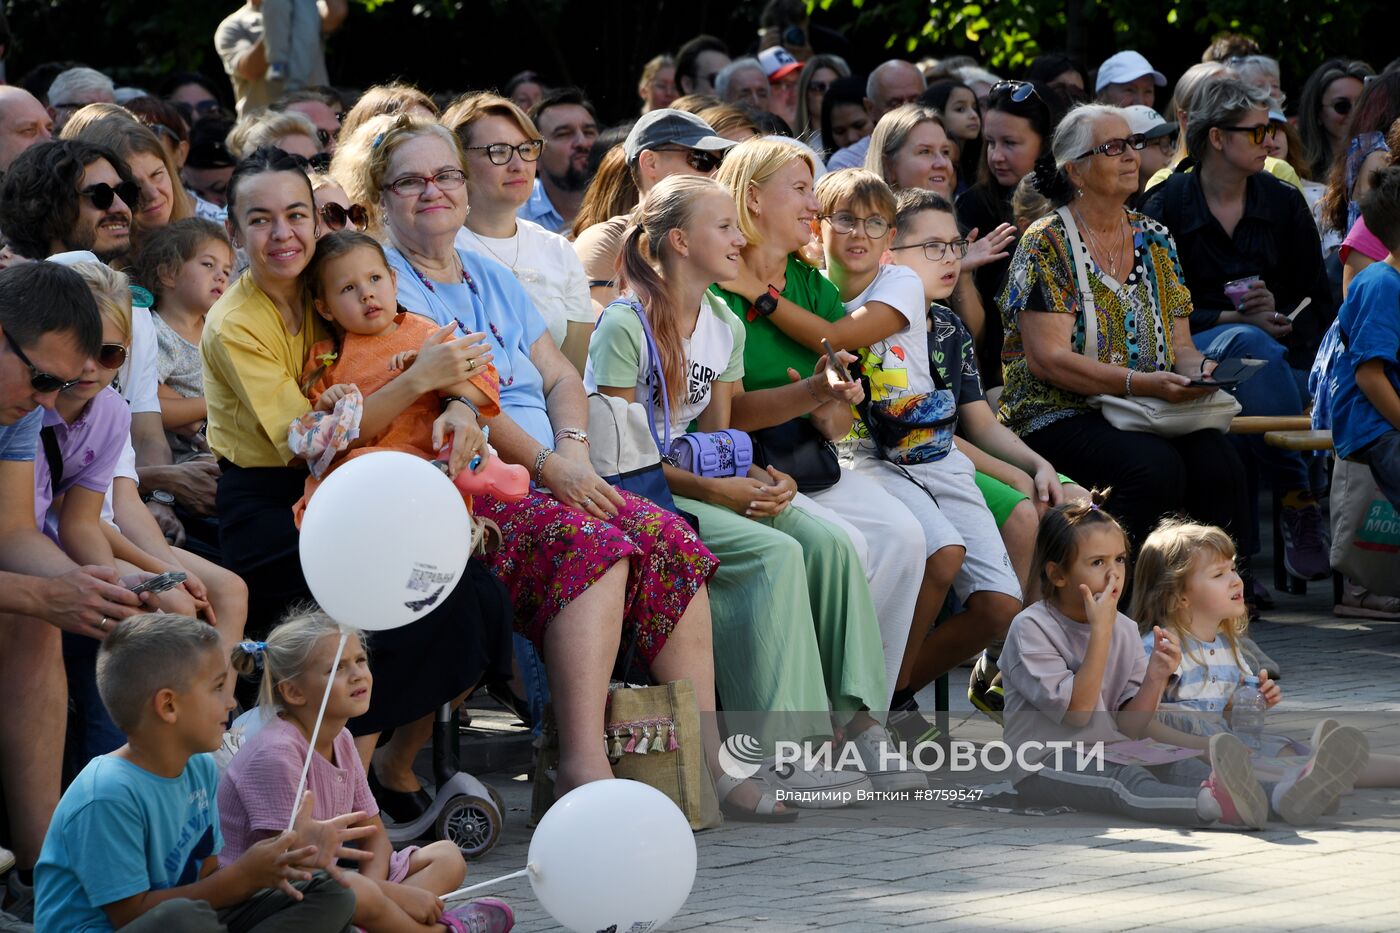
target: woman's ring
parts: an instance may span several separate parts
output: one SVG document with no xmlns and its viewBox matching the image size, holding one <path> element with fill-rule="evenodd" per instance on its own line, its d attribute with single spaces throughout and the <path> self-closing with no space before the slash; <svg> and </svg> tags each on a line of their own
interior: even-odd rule
<svg viewBox="0 0 1400 933">
<path fill-rule="evenodd" d="M 100 621 L 98 626 L 101 631 L 106 632 L 108 628 L 109 622 L 107 617 L 103 616 Z"/>
<path fill-rule="evenodd" d="M 593 500 L 589 497 L 584 497 L 582 500 L 582 504 L 586 506 L 593 506 Z"/>
</svg>

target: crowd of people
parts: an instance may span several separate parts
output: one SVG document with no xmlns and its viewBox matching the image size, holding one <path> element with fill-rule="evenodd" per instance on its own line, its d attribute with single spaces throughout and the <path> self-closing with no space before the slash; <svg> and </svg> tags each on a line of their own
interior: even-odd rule
<svg viewBox="0 0 1400 933">
<path fill-rule="evenodd" d="M 612 776 L 603 717 L 612 675 L 691 682 L 699 709 L 772 713 L 766 736 L 850 745 L 859 768 L 765 766 L 745 781 L 721 768 L 719 717 L 702 714 L 706 764 L 730 818 L 787 821 L 799 815 L 778 793 L 913 789 L 927 781 L 896 749 L 940 737 L 915 695 L 972 658 L 968 697 L 1016 738 L 1152 736 L 1202 751 L 1164 772 L 1124 765 L 1095 784 L 1051 767 L 1016 775 L 1026 798 L 1188 825 L 1262 826 L 1271 814 L 1304 826 L 1354 784 L 1400 784 L 1400 763 L 1368 753 L 1356 729 L 1322 723 L 1299 765 L 1261 782 L 1219 714 L 1242 676 L 1278 702 L 1277 670 L 1244 629 L 1274 598 L 1253 576 L 1261 483 L 1277 492 L 1286 567 L 1305 580 L 1331 575 L 1321 462 L 1201 423 L 1165 434 L 1112 413 L 1190 407 L 1225 397 L 1209 377 L 1222 362 L 1253 357 L 1259 373 L 1231 391 L 1243 415 L 1301 415 L 1314 406 L 1308 371 L 1324 362 L 1336 455 L 1367 464 L 1382 497 L 1400 505 L 1400 70 L 1335 57 L 1317 66 L 1290 109 L 1278 63 L 1246 36 L 1222 35 L 1174 82 L 1131 49 L 1096 65 L 1046 53 L 1015 80 L 961 57 L 852 69 L 842 40 L 774 1 L 750 51 L 702 35 L 640 67 L 637 118 L 606 126 L 585 92 L 523 70 L 494 90 L 437 95 L 399 81 L 358 91 L 329 86 L 323 40 L 347 16 L 345 1 L 261 0 L 230 15 L 214 36 L 231 88 L 183 73 L 152 94 L 77 63 L 42 65 L 0 97 L 0 771 L 10 872 L 0 925 L 32 915 L 39 929 L 240 929 L 507 930 L 511 908 L 490 898 L 444 909 L 465 868 L 451 845 L 393 852 L 381 816 L 412 822 L 432 804 L 412 767 L 440 707 L 487 688 L 533 725 L 548 697 L 560 738 L 555 794 Z M 298 556 L 300 515 L 329 470 L 373 450 L 402 450 L 458 473 L 496 457 L 531 474 L 523 499 L 476 495 L 470 509 L 499 531 L 452 590 L 414 623 L 333 649 L 345 629 L 314 610 Z M 746 437 L 753 465 L 694 471 L 664 457 L 666 494 L 654 501 L 605 482 L 590 458 L 590 395 L 641 405 L 663 455 L 680 436 Z M 232 660 L 273 720 L 221 776 L 211 758 L 235 705 Z M 1347 580 L 1337 613 L 1400 619 L 1400 602 Z M 291 798 L 331 667 L 334 679 L 307 802 Z M 1156 710 L 1217 715 L 1211 727 L 1166 726 Z"/>
</svg>

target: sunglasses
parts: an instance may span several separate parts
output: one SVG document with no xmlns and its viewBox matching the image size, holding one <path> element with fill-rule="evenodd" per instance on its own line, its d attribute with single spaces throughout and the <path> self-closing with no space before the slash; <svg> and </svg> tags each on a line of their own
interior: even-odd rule
<svg viewBox="0 0 1400 933">
<path fill-rule="evenodd" d="M 684 147 L 659 147 L 651 151 L 664 152 L 678 152 L 685 153 L 685 161 L 694 169 L 703 174 L 708 174 L 716 170 L 722 162 L 723 155 Z"/>
<path fill-rule="evenodd" d="M 32 363 L 8 332 L 4 332 L 4 339 L 9 348 L 30 371 L 30 383 L 34 391 L 44 394 L 66 390 L 78 384 L 82 379 L 67 380 L 40 370 Z"/>
<path fill-rule="evenodd" d="M 859 218 L 848 212 L 840 212 L 829 215 L 822 215 L 819 219 L 828 221 L 836 233 L 846 235 L 853 233 L 858 226 L 863 228 L 866 235 L 871 239 L 881 239 L 887 234 L 890 228 L 890 223 L 880 216 L 871 216 L 863 218 Z"/>
<path fill-rule="evenodd" d="M 1084 159 L 1096 154 L 1101 154 L 1112 157 L 1122 155 L 1128 148 L 1138 152 L 1144 149 L 1150 142 L 1144 134 L 1134 134 L 1126 138 L 1114 138 L 1078 156 L 1074 161 Z"/>
<path fill-rule="evenodd" d="M 831 82 L 827 81 L 812 80 L 809 84 L 807 89 L 809 93 L 824 94 L 829 90 Z"/>
<path fill-rule="evenodd" d="M 126 347 L 120 344 L 102 344 L 98 353 L 95 358 L 99 366 L 105 369 L 113 370 L 118 369 L 125 363 L 128 352 Z"/>
<path fill-rule="evenodd" d="M 500 166 L 508 164 L 514 155 L 518 155 L 523 162 L 536 162 L 540 157 L 546 142 L 542 140 L 529 140 L 517 145 L 512 145 L 504 143 L 496 143 L 487 145 L 464 147 L 469 151 L 484 151 L 492 164 Z"/>
<path fill-rule="evenodd" d="M 1032 83 L 1013 80 L 999 81 L 990 88 L 989 95 L 1005 92 L 1009 92 L 1010 99 L 1016 103 L 1022 103 L 1032 96 L 1040 98 Z"/>
<path fill-rule="evenodd" d="M 141 194 L 139 185 L 130 181 L 124 181 L 114 186 L 103 183 L 97 183 L 81 190 L 80 194 L 90 200 L 96 209 L 105 211 L 111 207 L 114 202 L 114 198 L 118 198 L 129 208 L 138 207 Z"/>
<path fill-rule="evenodd" d="M 1278 123 L 1269 123 L 1252 126 L 1221 126 L 1215 127 L 1223 132 L 1246 133 L 1252 144 L 1259 145 L 1263 143 L 1266 137 L 1274 138 L 1278 131 Z"/>
<path fill-rule="evenodd" d="M 336 139 L 337 134 L 323 128 L 316 129 L 316 135 L 322 149 L 324 149 L 330 145 L 332 141 Z"/>
<path fill-rule="evenodd" d="M 1330 102 L 1328 105 L 1331 110 L 1339 116 L 1347 116 L 1353 111 L 1354 103 L 1350 98 L 1339 98 Z"/>
<path fill-rule="evenodd" d="M 333 231 L 343 230 L 348 221 L 358 232 L 367 229 L 368 217 L 366 208 L 359 204 L 353 204 L 347 209 L 336 203 L 327 203 L 320 208 L 319 215 L 329 229 Z"/>
<path fill-rule="evenodd" d="M 889 248 L 893 251 L 921 248 L 927 261 L 934 262 L 940 261 L 950 254 L 952 258 L 962 259 L 966 256 L 970 245 L 967 239 L 960 238 L 952 241 L 943 241 L 933 240 L 925 242 Z"/>
<path fill-rule="evenodd" d="M 321 173 L 327 172 L 333 159 L 330 153 L 321 152 L 309 158 L 298 154 L 287 153 L 298 166 L 305 170 Z"/>
</svg>

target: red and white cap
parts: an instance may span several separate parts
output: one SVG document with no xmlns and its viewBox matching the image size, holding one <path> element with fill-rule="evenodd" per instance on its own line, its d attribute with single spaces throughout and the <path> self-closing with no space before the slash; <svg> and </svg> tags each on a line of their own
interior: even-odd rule
<svg viewBox="0 0 1400 933">
<path fill-rule="evenodd" d="M 804 65 L 782 46 L 774 46 L 763 50 L 757 56 L 758 60 L 770 82 L 775 82 L 801 70 Z"/>
</svg>

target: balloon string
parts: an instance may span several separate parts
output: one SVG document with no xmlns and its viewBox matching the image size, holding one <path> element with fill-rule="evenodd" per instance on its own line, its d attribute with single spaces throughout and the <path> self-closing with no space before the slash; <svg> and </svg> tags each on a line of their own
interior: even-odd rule
<svg viewBox="0 0 1400 933">
<path fill-rule="evenodd" d="M 300 774 L 299 782 L 293 800 L 293 808 L 287 829 L 289 833 L 295 825 L 308 777 L 309 768 L 316 749 L 316 744 L 329 696 L 333 687 L 336 673 L 341 654 L 346 643 L 348 632 L 342 626 L 338 647 L 329 672 L 326 685 L 310 739 L 307 756 Z"/>
<path fill-rule="evenodd" d="M 446 895 L 441 896 L 443 900 L 449 900 L 461 895 L 483 888 L 495 885 L 505 881 L 524 876 L 537 870 L 534 864 L 529 864 L 524 869 L 502 876 L 459 889 Z"/>
</svg>

